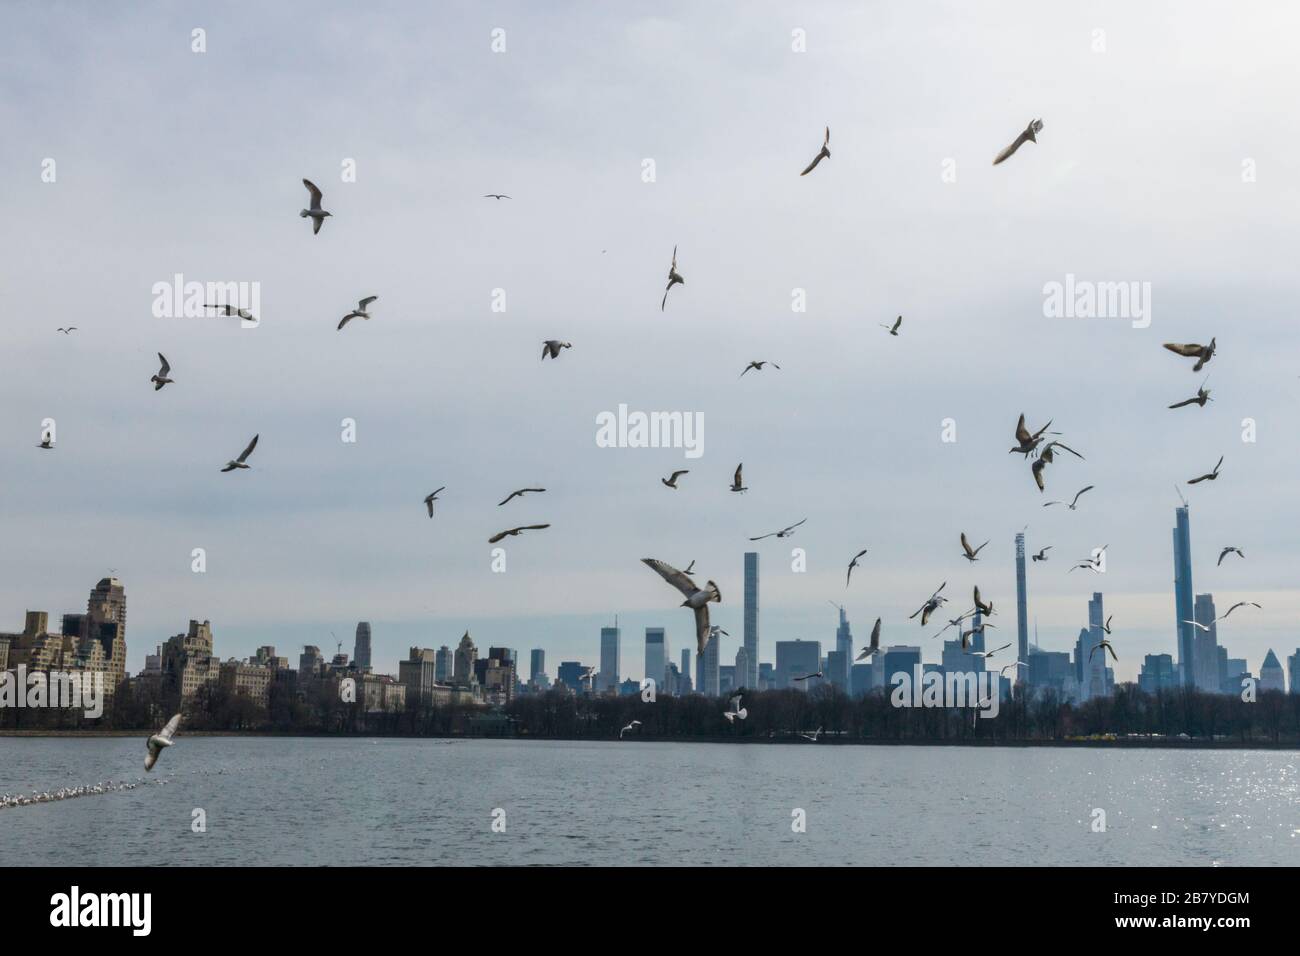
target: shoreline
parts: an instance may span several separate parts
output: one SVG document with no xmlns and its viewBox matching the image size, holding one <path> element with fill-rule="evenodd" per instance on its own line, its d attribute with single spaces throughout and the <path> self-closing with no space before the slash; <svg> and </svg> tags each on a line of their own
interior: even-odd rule
<svg viewBox="0 0 1300 956">
<path fill-rule="evenodd" d="M 945 740 L 862 738 L 838 738 L 827 736 L 812 746 L 896 746 L 1030 749 L 1040 748 L 1235 750 L 1300 751 L 1300 741 L 1255 741 L 1159 738 L 1074 739 L 1052 740 Z M 694 743 L 760 745 L 811 745 L 798 736 L 764 737 L 697 736 L 661 737 L 641 735 L 621 740 L 617 737 L 509 735 L 418 735 L 359 733 L 354 734 L 332 733 L 311 734 L 268 731 L 229 731 L 203 730 L 183 733 L 188 737 L 292 738 L 318 740 L 378 739 L 460 741 L 487 740 L 536 741 L 651 743 Z M 115 738 L 147 737 L 151 730 L 2 730 L 0 739 Z"/>
</svg>

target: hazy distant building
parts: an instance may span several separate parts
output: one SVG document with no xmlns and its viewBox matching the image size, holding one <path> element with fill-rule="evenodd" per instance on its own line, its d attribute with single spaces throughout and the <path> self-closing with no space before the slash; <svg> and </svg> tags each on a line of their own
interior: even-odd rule
<svg viewBox="0 0 1300 956">
<path fill-rule="evenodd" d="M 853 660 L 853 640 L 850 625 L 844 608 L 839 606 L 838 613 L 839 617 L 835 642 L 835 652 L 827 652 L 827 676 L 831 683 L 847 694 L 850 690 L 850 667 Z"/>
<path fill-rule="evenodd" d="M 1091 698 L 1109 695 L 1110 686 L 1107 676 L 1107 650 L 1098 646 L 1107 636 L 1104 629 L 1105 618 L 1103 593 L 1094 592 L 1088 604 L 1088 616 L 1089 624 L 1085 663 L 1086 687 L 1086 697 Z"/>
<path fill-rule="evenodd" d="M 273 674 L 271 668 L 253 661 L 243 661 L 233 659 L 219 663 L 218 684 L 226 691 L 233 695 L 241 695 L 247 697 L 261 708 L 266 708 L 269 701 L 269 691 Z"/>
<path fill-rule="evenodd" d="M 1296 652 L 1288 658 L 1288 669 L 1289 691 L 1292 694 L 1300 694 L 1300 648 L 1297 648 Z M 0 670 L 4 666 L 0 663 Z"/>
<path fill-rule="evenodd" d="M 1145 692 L 1154 694 L 1164 690 L 1170 690 L 1178 687 L 1178 674 L 1171 654 L 1147 654 L 1138 677 L 1139 688 Z"/>
<path fill-rule="evenodd" d="M 371 625 L 367 622 L 359 622 L 356 628 L 353 659 L 358 669 L 364 672 L 372 667 Z"/>
<path fill-rule="evenodd" d="M 747 551 L 744 555 L 743 627 L 743 647 L 745 651 L 748 670 L 738 682 L 752 688 L 758 687 L 759 645 L 759 553 Z"/>
<path fill-rule="evenodd" d="M 733 670 L 735 677 L 735 684 L 733 689 L 737 689 L 745 687 L 751 690 L 758 689 L 754 686 L 745 684 L 742 678 L 752 672 L 749 666 L 747 650 L 742 646 L 736 652 Z"/>
<path fill-rule="evenodd" d="M 1259 691 L 1275 690 L 1281 692 L 1286 690 L 1284 673 L 1281 665 L 1273 650 L 1269 649 L 1261 666 L 1259 680 Z"/>
<path fill-rule="evenodd" d="M 915 682 L 915 668 L 922 664 L 922 649 L 917 646 L 896 645 L 885 648 L 883 653 L 884 687 L 891 691 L 896 685 L 895 675 L 905 673 L 910 681 Z M 971 657 L 971 661 L 983 662 L 982 658 Z M 975 668 L 966 668 L 967 671 Z"/>
<path fill-rule="evenodd" d="M 447 645 L 441 645 L 434 657 L 436 682 L 450 684 L 454 682 L 455 674 L 455 663 L 454 654 Z"/>
<path fill-rule="evenodd" d="M 476 681 L 474 664 L 477 659 L 477 650 L 470 636 L 466 630 L 454 653 L 454 661 L 453 682 L 457 684 L 470 685 Z"/>
<path fill-rule="evenodd" d="M 504 706 L 513 700 L 517 676 L 515 654 L 512 649 L 490 646 L 487 657 L 475 661 L 475 676 L 487 703 Z"/>
<path fill-rule="evenodd" d="M 582 663 L 575 661 L 561 662 L 557 670 L 557 682 L 575 694 L 580 694 L 587 690 L 587 684 L 581 679 L 588 669 Z"/>
<path fill-rule="evenodd" d="M 1184 505 L 1176 509 L 1176 525 L 1172 532 L 1174 553 L 1176 632 L 1178 639 L 1179 664 L 1184 686 L 1193 687 L 1195 683 L 1195 625 L 1190 622 L 1195 620 L 1193 594 L 1189 514 L 1188 507 Z"/>
<path fill-rule="evenodd" d="M 1074 667 L 1069 653 L 1061 651 L 1043 651 L 1034 643 L 1030 648 L 1025 673 L 1027 682 L 1037 688 L 1051 688 L 1064 698 L 1068 689 L 1071 697 L 1077 693 L 1078 682 L 1074 675 Z"/>
<path fill-rule="evenodd" d="M 187 632 L 170 637 L 162 646 L 161 672 L 164 685 L 179 693 L 182 703 L 188 700 L 204 685 L 217 682 L 220 676 L 220 662 L 214 655 L 214 642 L 209 621 L 199 622 L 191 619 Z"/>
<path fill-rule="evenodd" d="M 686 693 L 695 689 L 696 682 L 693 682 L 691 668 L 691 653 L 688 647 L 683 647 L 681 651 L 681 663 L 679 668 L 682 679 L 685 684 L 690 686 L 683 689 L 682 693 Z"/>
<path fill-rule="evenodd" d="M 657 687 L 666 688 L 666 678 L 668 663 L 668 650 L 664 627 L 646 627 L 645 632 L 644 669 L 644 677 L 654 681 Z"/>
<path fill-rule="evenodd" d="M 720 653 L 721 635 L 715 632 L 709 638 L 702 653 L 699 657 L 700 670 L 699 691 L 708 696 L 719 696 L 721 692 Z"/>
<path fill-rule="evenodd" d="M 719 695 L 725 695 L 740 686 L 736 682 L 736 670 L 734 665 L 719 665 Z"/>
<path fill-rule="evenodd" d="M 809 685 L 816 682 L 813 680 L 794 681 L 795 678 L 816 673 L 820 669 L 821 645 L 819 641 L 794 641 L 776 641 L 776 681 L 778 688 L 810 689 Z"/>
<path fill-rule="evenodd" d="M 1193 684 L 1197 689 L 1208 692 L 1218 693 L 1222 685 L 1217 637 L 1216 610 L 1212 594 L 1196 594 L 1194 601 L 1194 620 L 1208 627 L 1208 632 L 1196 627 L 1193 639 Z"/>
<path fill-rule="evenodd" d="M 319 675 L 324 667 L 325 661 L 319 647 L 305 644 L 303 652 L 300 654 L 298 671 L 300 680 L 310 679 Z"/>
<path fill-rule="evenodd" d="M 530 683 L 541 685 L 540 678 L 545 678 L 545 650 L 540 648 L 535 648 L 530 651 L 530 662 L 529 679 Z"/>
<path fill-rule="evenodd" d="M 616 692 L 619 682 L 621 655 L 621 629 L 616 625 L 612 627 L 602 627 L 600 633 L 600 668 L 597 678 L 598 690 L 602 692 Z"/>
<path fill-rule="evenodd" d="M 1015 534 L 1015 556 L 1017 595 L 1017 659 L 1026 663 L 1029 659 L 1029 645 L 1027 611 L 1027 587 L 1025 537 L 1023 532 Z M 1017 668 L 1015 672 L 1017 680 L 1027 680 L 1027 668 Z"/>
<path fill-rule="evenodd" d="M 1227 658 L 1224 664 L 1224 676 L 1223 693 L 1236 695 L 1241 694 L 1243 679 L 1251 676 L 1245 659 Z"/>
</svg>

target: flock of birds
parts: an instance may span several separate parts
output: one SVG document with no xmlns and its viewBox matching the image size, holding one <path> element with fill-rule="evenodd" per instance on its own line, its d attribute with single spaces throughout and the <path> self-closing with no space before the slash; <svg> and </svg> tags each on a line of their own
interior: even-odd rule
<svg viewBox="0 0 1300 956">
<path fill-rule="evenodd" d="M 708 604 L 721 602 L 721 591 L 712 579 L 700 587 L 691 576 L 694 562 L 684 572 L 658 559 L 646 558 L 642 561 L 684 596 L 680 605 L 693 611 L 699 654 L 720 629 L 710 624 Z M 1014 430 L 1015 444 L 1010 450 L 1030 462 L 1030 474 L 1040 492 L 1046 490 L 1046 471 L 1062 452 L 1083 461 L 1085 457 L 1059 439 L 1060 432 L 1051 431 L 1052 421 L 1031 432 L 1022 413 Z M 975 585 L 972 608 L 950 621 L 934 638 L 954 626 L 966 651 L 973 636 L 994 625 L 987 620 L 994 612 L 992 602 L 984 603 Z M 1205 345 L 1194 343 L 1166 343 L 1163 348 L 1194 361 L 1193 372 L 1200 372 L 1216 353 L 1216 339 Z M 299 215 L 311 221 L 313 236 L 333 214 L 322 207 L 323 192 L 307 178 L 302 179 L 310 204 Z M 1044 122 L 1035 118 L 993 160 L 994 167 L 1006 162 L 1026 143 L 1037 144 Z M 932 614 L 947 602 L 942 583 L 911 616 L 925 628 Z M 150 740 L 146 770 L 152 767 L 163 747 L 170 746 L 179 715 Z M 367 295 L 338 321 L 338 332 L 355 319 L 370 321 L 377 295 Z M 674 246 L 661 303 L 662 312 L 673 287 L 687 283 L 678 266 L 678 248 Z M 222 473 L 249 469 L 248 459 L 257 447 L 259 435 L 255 435 L 238 457 L 225 463 Z M 825 127 L 822 147 L 799 175 L 806 177 L 831 157 L 829 126 Z M 488 537 L 489 543 L 550 527 L 549 522 L 514 526 Z M 150 380 L 156 392 L 173 383 L 170 362 L 159 352 L 160 369 Z M 572 343 L 551 338 L 543 342 L 541 360 L 558 360 L 564 350 L 572 348 Z M 876 619 L 869 642 L 855 660 L 868 660 L 880 651 L 881 618 Z M 247 310 L 230 304 L 204 305 L 220 314 L 255 322 L 259 320 Z M 1203 408 L 1210 399 L 1206 378 L 1195 396 L 1169 405 L 1170 410 L 1195 405 Z M 961 556 L 973 565 L 989 541 L 973 547 L 964 530 L 960 535 Z M 1070 567 L 1069 571 L 1086 569 L 1101 573 L 1105 547 Z M 1064 504 L 1069 511 L 1077 511 L 1081 497 L 1096 487 L 1090 484 L 1075 492 L 1072 499 L 1044 501 L 1043 508 Z M 723 717 L 732 722 L 747 715 L 740 703 L 744 688 L 732 695 Z M 807 518 L 781 529 L 752 537 L 749 541 L 789 538 Z M 739 375 L 742 379 L 751 371 L 782 368 L 775 361 L 752 359 Z M 853 572 L 868 553 L 864 547 L 848 562 L 845 588 L 850 586 Z M 1189 479 L 1189 484 L 1218 480 L 1223 456 L 1211 471 Z M 543 494 L 546 488 L 527 487 L 511 492 L 498 507 L 526 494 Z M 683 468 L 660 480 L 668 489 L 677 490 L 679 480 L 690 471 Z M 736 467 L 729 491 L 744 493 L 743 464 Z M 422 499 L 432 519 L 442 486 Z M 904 318 L 900 314 L 892 324 L 880 324 L 890 336 L 899 337 Z M 1031 556 L 1034 563 L 1048 561 L 1049 544 Z M 987 659 L 1011 646 L 1007 644 L 992 651 L 967 652 Z M 1108 640 L 1103 640 L 1091 649 L 1116 654 Z M 1218 562 L 1231 552 L 1245 558 L 1239 547 L 1225 547 Z M 511 199 L 507 194 L 490 193 L 483 196 L 498 201 Z M 1252 602 L 1238 602 L 1219 621 L 1244 605 L 1260 607 Z M 46 437 L 38 447 L 53 449 L 52 439 Z M 1019 659 L 1001 670 L 1027 666 Z M 793 678 L 800 681 L 822 676 L 818 673 Z M 59 328 L 59 333 L 70 334 L 77 327 Z M 590 669 L 583 679 L 591 681 L 596 673 Z M 640 724 L 634 720 L 620 735 Z M 1193 621 L 1196 626 L 1208 629 L 1207 625 Z"/>
<path fill-rule="evenodd" d="M 131 791 L 150 782 L 140 778 L 134 781 L 114 781 L 110 779 L 101 783 L 60 788 L 46 791 L 32 791 L 30 795 L 5 793 L 0 795 L 0 809 L 54 802 L 88 796 Z M 159 785 L 166 784 L 166 780 L 152 781 Z"/>
</svg>

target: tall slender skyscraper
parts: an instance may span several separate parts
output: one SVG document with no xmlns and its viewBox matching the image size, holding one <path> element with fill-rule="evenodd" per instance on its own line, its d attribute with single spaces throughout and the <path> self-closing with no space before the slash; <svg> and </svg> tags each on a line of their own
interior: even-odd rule
<svg viewBox="0 0 1300 956">
<path fill-rule="evenodd" d="M 619 683 L 620 657 L 620 630 L 616 623 L 615 627 L 601 627 L 600 649 L 599 689 L 606 691 L 616 691 Z"/>
<path fill-rule="evenodd" d="M 530 681 L 536 681 L 540 676 L 545 674 L 545 650 L 540 648 L 535 648 L 530 651 Z"/>
<path fill-rule="evenodd" d="M 679 672 L 684 682 L 692 682 L 691 669 L 691 653 L 689 648 L 685 647 L 681 651 L 681 663 Z M 698 680 L 692 686 L 693 691 L 698 689 Z"/>
<path fill-rule="evenodd" d="M 758 688 L 759 646 L 759 555 L 755 552 L 745 552 L 744 557 L 744 573 L 743 646 L 746 652 L 746 662 L 747 672 L 742 680 L 738 675 L 737 681 L 750 688 Z"/>
<path fill-rule="evenodd" d="M 702 665 L 700 669 L 702 685 L 700 689 L 704 694 L 717 697 L 720 693 L 720 634 L 715 634 L 710 637 L 700 658 Z"/>
<path fill-rule="evenodd" d="M 1213 693 L 1220 693 L 1222 689 L 1222 680 L 1219 671 L 1219 656 L 1217 638 L 1216 610 L 1212 594 L 1197 594 L 1194 601 L 1194 620 L 1208 627 L 1208 632 L 1197 628 L 1193 639 L 1194 685 L 1197 689 Z"/>
<path fill-rule="evenodd" d="M 829 676 L 832 683 L 842 689 L 845 693 L 849 693 L 850 687 L 849 677 L 853 654 L 851 629 L 844 608 L 839 607 L 839 622 L 836 633 L 835 649 L 840 656 L 836 658 L 837 666 L 831 668 L 833 672 Z"/>
<path fill-rule="evenodd" d="M 1185 505 L 1176 509 L 1176 525 L 1173 531 L 1173 541 L 1175 584 L 1176 633 L 1178 642 L 1179 662 L 1182 673 L 1182 685 L 1190 689 L 1195 683 L 1194 651 L 1195 625 L 1187 622 L 1195 620 L 1194 613 L 1189 516 L 1189 508 Z"/>
<path fill-rule="evenodd" d="M 359 669 L 366 670 L 371 668 L 371 656 L 372 652 L 371 637 L 371 625 L 367 622 L 359 622 L 356 628 L 353 659 Z"/>
<path fill-rule="evenodd" d="M 1106 637 L 1103 627 L 1104 619 L 1104 601 L 1102 592 L 1094 592 L 1088 606 L 1089 623 L 1085 663 L 1085 676 L 1088 698 L 1106 696 L 1107 692 L 1106 670 L 1107 666 L 1107 651 L 1103 648 L 1097 649 L 1097 645 Z"/>
<path fill-rule="evenodd" d="M 1015 559 L 1016 563 L 1018 660 L 1028 663 L 1029 653 L 1025 551 L 1025 538 L 1023 532 L 1015 534 Z M 1017 668 L 1014 680 L 1027 679 L 1027 669 Z"/>
<path fill-rule="evenodd" d="M 662 689 L 665 684 L 665 675 L 668 663 L 667 648 L 664 629 L 647 627 L 645 631 L 645 654 L 644 677 L 653 680 L 658 688 Z"/>
</svg>

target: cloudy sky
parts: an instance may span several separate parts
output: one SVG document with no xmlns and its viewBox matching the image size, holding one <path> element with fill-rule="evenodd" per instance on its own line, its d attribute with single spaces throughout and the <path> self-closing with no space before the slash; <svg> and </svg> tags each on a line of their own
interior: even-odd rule
<svg viewBox="0 0 1300 956">
<path fill-rule="evenodd" d="M 246 656 L 266 642 L 295 659 L 304 642 L 350 650 L 357 620 L 374 623 L 376 666 L 393 671 L 409 645 L 452 645 L 467 628 L 479 646 L 545 647 L 548 661 L 597 659 L 599 627 L 620 616 L 624 676 L 641 677 L 644 627 L 666 625 L 674 659 L 691 640 L 689 614 L 640 557 L 695 564 L 723 593 L 724 663 L 740 644 L 743 551 L 762 553 L 761 658 L 782 638 L 833 640 L 837 601 L 845 604 L 859 639 L 882 616 L 885 641 L 941 650 L 907 615 L 944 579 L 961 604 L 974 583 L 1000 607 L 1001 637 L 1015 638 L 1013 534 L 1054 550 L 1030 571 L 1030 613 L 1045 649 L 1070 649 L 1095 587 L 1113 616 L 1119 679 L 1134 679 L 1143 654 L 1175 651 L 1171 535 L 1179 484 L 1225 460 L 1221 479 L 1190 488 L 1196 591 L 1261 603 L 1220 627 L 1220 640 L 1255 671 L 1268 647 L 1284 657 L 1300 644 L 1296 543 L 1298 374 L 1294 262 L 1300 125 L 1293 119 L 1299 10 L 1276 4 L 1000 4 L 996 13 L 965 3 L 667 3 L 653 6 L 582 3 L 9 5 L 4 13 L 0 236 L 6 309 L 0 328 L 0 529 L 0 630 L 19 630 L 24 610 L 82 611 L 89 588 L 112 567 L 127 587 L 129 668 L 192 618 L 211 619 L 221 656 Z M 703 413 L 704 451 L 596 447 L 596 416 L 618 408 Z M 154 316 L 154 285 L 179 273 L 188 281 L 258 283 L 262 322 Z M 1045 317 L 1043 287 L 1070 274 L 1088 282 L 1150 282 L 1151 320 Z M 1052 465 L 1042 496 L 1020 456 L 1006 454 L 1021 411 L 1086 455 Z M 1204 379 L 1160 345 L 1214 337 L 1210 406 L 1167 411 Z M 316 237 L 301 217 L 304 175 L 320 185 L 333 216 Z M 552 528 L 506 542 L 507 571 L 493 573 L 490 534 L 534 521 Z M 1045 120 L 1040 139 L 997 168 L 990 159 L 1036 116 Z M 248 472 L 218 473 L 255 432 L 262 436 Z M 334 330 L 341 314 L 372 293 L 375 319 Z M 1108 543 L 1105 577 L 1065 570 Z M 673 246 L 686 282 L 658 307 Z M 960 531 L 989 544 L 974 567 L 958 557 Z M 168 356 L 176 384 L 152 391 L 157 351 Z M 1041 505 L 1093 483 L 1076 513 Z M 833 157 L 801 179 L 829 123 Z M 538 360 L 545 338 L 574 343 L 556 362 Z M 807 517 L 793 539 L 746 541 Z M 871 551 L 846 591 L 843 567 L 861 547 Z M 57 449 L 37 450 L 44 418 L 57 422 Z M 497 508 L 508 491 L 530 484 L 549 491 Z M 725 490 L 741 460 L 750 492 Z M 432 522 L 420 500 L 447 485 Z M 751 358 L 782 365 L 737 379 Z M 191 572 L 192 549 L 206 549 L 207 573 Z M 806 550 L 807 572 L 792 572 L 792 547 Z M 675 493 L 658 479 L 689 467 Z M 343 419 L 356 420 L 356 443 L 341 441 Z M 1214 565 L 1225 544 L 1248 555 Z M 878 327 L 903 313 L 900 338 Z"/>
</svg>

